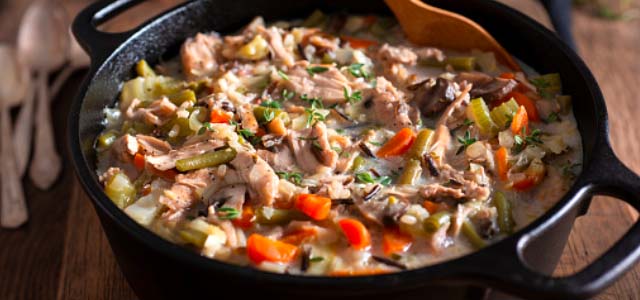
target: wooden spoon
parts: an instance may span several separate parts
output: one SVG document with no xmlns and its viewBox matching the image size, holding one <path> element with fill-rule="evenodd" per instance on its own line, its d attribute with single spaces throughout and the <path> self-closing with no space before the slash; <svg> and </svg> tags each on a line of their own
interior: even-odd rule
<svg viewBox="0 0 640 300">
<path fill-rule="evenodd" d="M 520 67 L 506 50 L 485 30 L 475 22 L 461 15 L 431 6 L 419 0 L 384 0 L 394 13 L 409 40 L 417 45 L 426 45 L 454 50 L 465 51 L 476 49 L 484 51 L 490 51 L 494 53 L 498 61 L 515 71 L 519 71 Z"/>
<path fill-rule="evenodd" d="M 15 171 L 16 168 L 11 137 L 12 132 L 11 125 L 11 119 L 9 115 L 9 110 L 12 105 L 19 104 L 21 99 L 25 96 L 28 84 L 28 73 L 17 60 L 14 48 L 8 45 L 0 44 L 0 64 L 2 68 L 0 75 L 0 170 L 1 177 L 0 196 L 2 203 L 2 211 L 0 217 L 0 226 L 7 228 L 16 228 L 25 223 L 28 218 L 27 208 L 20 178 Z"/>
</svg>

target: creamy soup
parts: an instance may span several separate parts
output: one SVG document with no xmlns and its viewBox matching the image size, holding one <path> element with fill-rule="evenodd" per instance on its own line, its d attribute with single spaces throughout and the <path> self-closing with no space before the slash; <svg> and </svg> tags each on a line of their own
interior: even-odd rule
<svg viewBox="0 0 640 300">
<path fill-rule="evenodd" d="M 408 43 L 394 19 L 370 15 L 326 15 L 316 10 L 308 19 L 267 24 L 259 16 L 237 34 L 200 33 L 184 41 L 178 58 L 151 66 L 143 59 L 135 66 L 138 77 L 124 83 L 117 105 L 105 108 L 104 131 L 96 141 L 99 175 L 108 197 L 132 219 L 164 238 L 210 258 L 278 273 L 338 276 L 378 274 L 422 267 L 470 253 L 497 241 L 530 223 L 558 201 L 568 190 L 581 167 L 581 140 L 571 108 L 571 96 L 563 95 L 559 74 L 512 71 L 497 62 L 492 53 L 478 51 L 456 52 Z"/>
</svg>

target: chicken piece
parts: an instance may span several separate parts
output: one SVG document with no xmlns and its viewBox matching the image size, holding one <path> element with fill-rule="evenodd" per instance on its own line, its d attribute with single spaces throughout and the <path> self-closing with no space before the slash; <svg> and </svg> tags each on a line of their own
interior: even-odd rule
<svg viewBox="0 0 640 300">
<path fill-rule="evenodd" d="M 123 162 L 127 162 L 131 161 L 132 156 L 133 156 L 138 152 L 139 148 L 139 144 L 136 138 L 128 134 L 125 134 L 114 141 L 111 148 L 112 154 L 113 156 Z"/>
<path fill-rule="evenodd" d="M 259 199 L 263 205 L 270 206 L 272 205 L 278 193 L 278 188 L 279 178 L 268 163 L 254 153 L 252 153 L 245 151 L 239 151 L 236 157 L 229 163 L 235 168 L 239 175 L 248 185 L 250 189 L 252 199 Z"/>
<path fill-rule="evenodd" d="M 465 110 L 466 112 L 465 106 L 469 103 L 470 99 L 469 93 L 472 88 L 472 84 L 463 83 L 460 87 L 460 92 L 453 102 L 450 103 L 441 115 L 437 123 L 437 126 L 443 125 L 449 128 L 458 121 L 466 117 Z"/>
<path fill-rule="evenodd" d="M 165 154 L 153 155 L 147 155 L 145 158 L 147 163 L 151 164 L 157 170 L 163 171 L 175 168 L 177 160 L 193 157 L 219 148 L 225 145 L 224 141 L 216 140 L 211 140 L 199 143 L 182 147 L 179 149 L 172 150 Z"/>
<path fill-rule="evenodd" d="M 211 175 L 209 169 L 200 169 L 195 171 L 184 174 L 180 174 L 175 177 L 175 182 L 170 189 L 164 190 L 163 194 L 159 197 L 159 202 L 167 207 L 169 210 L 162 215 L 168 220 L 174 221 L 178 219 L 184 214 L 185 210 L 194 205 L 198 201 L 203 190 L 212 183 Z"/>
<path fill-rule="evenodd" d="M 397 63 L 411 65 L 415 65 L 418 57 L 411 49 L 406 47 L 400 46 L 391 46 L 385 43 L 377 52 L 377 58 L 382 61 L 383 64 L 395 64 Z"/>
<path fill-rule="evenodd" d="M 170 144 L 163 140 L 147 135 L 137 134 L 136 139 L 142 151 L 147 155 L 158 155 L 168 153 L 172 148 Z"/>
<path fill-rule="evenodd" d="M 287 136 L 287 141 L 291 150 L 293 153 L 298 166 L 306 173 L 313 174 L 317 171 L 319 166 L 321 165 L 313 154 L 311 147 L 313 142 L 308 140 L 310 129 L 305 130 L 300 132 L 290 130 Z"/>
<path fill-rule="evenodd" d="M 126 117 L 131 120 L 139 120 L 151 125 L 160 126 L 166 124 L 179 108 L 166 97 L 162 97 L 161 99 L 153 101 L 147 108 L 139 107 L 141 102 L 138 98 L 133 99 L 130 105 L 125 112 Z"/>
<path fill-rule="evenodd" d="M 283 38 L 282 34 L 278 28 L 274 26 L 267 28 L 258 25 L 257 30 L 261 35 L 265 37 L 269 44 L 272 57 L 275 62 L 283 65 L 289 67 L 293 66 L 295 61 L 294 57 L 292 53 L 286 49 L 283 43 Z"/>
<path fill-rule="evenodd" d="M 328 106 L 335 103 L 344 103 L 346 100 L 344 94 L 344 87 L 352 87 L 351 82 L 336 68 L 332 66 L 327 66 L 328 70 L 320 73 L 309 74 L 306 68 L 310 67 L 309 63 L 305 61 L 300 61 L 293 66 L 287 73 L 289 80 L 284 80 L 279 82 L 279 89 L 285 89 L 296 92 L 297 95 L 307 95 L 308 98 L 318 98 L 322 99 L 324 105 Z"/>
<path fill-rule="evenodd" d="M 213 75 L 217 69 L 220 61 L 219 53 L 221 46 L 221 39 L 216 33 L 206 34 L 198 33 L 195 37 L 187 39 L 181 47 L 180 54 L 183 68 L 183 72 L 189 80 L 194 80 Z"/>
<path fill-rule="evenodd" d="M 327 130 L 326 125 L 322 122 L 317 122 L 312 128 L 310 137 L 313 139 L 312 144 L 312 151 L 318 161 L 334 170 L 338 159 L 338 153 L 332 149 L 327 137 Z"/>
<path fill-rule="evenodd" d="M 263 159 L 277 171 L 286 171 L 284 172 L 292 171 L 295 167 L 296 162 L 290 149 L 285 144 L 276 148 L 274 152 L 266 150 L 257 150 L 257 154 Z"/>
<path fill-rule="evenodd" d="M 375 117 L 373 119 L 377 120 L 394 130 L 399 130 L 403 128 L 412 126 L 412 122 L 410 116 L 410 111 L 414 109 L 408 105 L 403 98 L 405 96 L 399 91 L 388 81 L 383 77 L 377 77 L 377 81 L 376 87 L 373 91 L 372 99 L 366 101 L 371 101 L 373 113 Z M 368 105 L 365 101 L 365 108 Z"/>
<path fill-rule="evenodd" d="M 439 125 L 436 129 L 433 138 L 430 154 L 437 166 L 441 166 L 444 164 L 445 158 L 446 153 L 451 141 L 451 134 L 448 128 L 443 125 Z"/>
<path fill-rule="evenodd" d="M 241 119 L 242 128 L 250 131 L 255 134 L 258 130 L 259 126 L 258 122 L 253 112 L 252 105 L 248 103 L 246 103 L 238 107 L 238 113 Z"/>
<path fill-rule="evenodd" d="M 440 227 L 436 232 L 429 236 L 427 243 L 427 246 L 431 252 L 435 255 L 441 254 L 439 253 L 450 244 L 449 239 L 447 233 L 451 223 L 447 223 Z"/>
</svg>

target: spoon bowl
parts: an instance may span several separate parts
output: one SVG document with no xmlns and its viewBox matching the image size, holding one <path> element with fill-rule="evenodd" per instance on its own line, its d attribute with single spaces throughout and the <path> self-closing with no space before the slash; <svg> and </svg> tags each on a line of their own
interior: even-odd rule
<svg viewBox="0 0 640 300">
<path fill-rule="evenodd" d="M 497 60 L 515 71 L 519 71 L 520 67 L 506 50 L 484 29 L 473 21 L 461 15 L 426 4 L 419 0 L 384 0 L 395 15 L 408 39 L 412 42 L 419 45 L 426 45 L 454 50 L 466 51 L 470 49 L 475 49 L 493 52 L 496 56 Z"/>
<path fill-rule="evenodd" d="M 39 122 L 35 129 L 34 154 L 29 176 L 39 189 L 47 189 L 53 184 L 61 170 L 61 164 L 60 157 L 55 146 L 54 135 L 49 106 L 48 74 L 61 66 L 66 60 L 69 42 L 68 38 L 66 16 L 64 9 L 56 1 L 36 0 L 27 10 L 22 20 L 18 36 L 18 49 L 22 59 L 36 74 L 37 100 L 38 105 L 35 114 L 33 112 L 34 101 L 33 97 L 29 97 L 22 108 L 17 122 L 16 135 L 14 139 L 17 166 L 19 174 L 24 174 L 29 158 L 34 114 Z"/>
</svg>

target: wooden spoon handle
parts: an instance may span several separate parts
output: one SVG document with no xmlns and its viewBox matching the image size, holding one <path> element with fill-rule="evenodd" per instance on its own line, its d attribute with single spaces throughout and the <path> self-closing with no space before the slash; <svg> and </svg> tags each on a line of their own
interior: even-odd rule
<svg viewBox="0 0 640 300">
<path fill-rule="evenodd" d="M 16 172 L 18 177 L 22 178 L 25 173 L 31 152 L 32 142 L 32 136 L 34 113 L 33 113 L 35 102 L 35 90 L 33 86 L 28 86 L 27 95 L 24 100 L 23 105 L 18 115 L 14 129 L 13 142 Z"/>
<path fill-rule="evenodd" d="M 33 158 L 29 172 L 30 177 L 35 186 L 44 190 L 48 189 L 56 180 L 61 170 L 61 164 L 60 157 L 57 152 L 54 137 L 53 125 L 51 121 L 48 96 L 47 73 L 39 70 L 37 77 L 38 93 L 37 102 L 35 129 L 34 152 Z"/>
<path fill-rule="evenodd" d="M 15 172 L 15 163 L 13 155 L 13 145 L 9 142 L 11 137 L 10 118 L 7 108 L 0 107 L 0 137 L 3 142 L 0 151 L 1 184 L 0 187 L 1 191 L 0 196 L 2 200 L 2 209 L 0 217 L 0 225 L 5 228 L 16 228 L 25 223 L 28 219 L 28 214 L 23 191 L 20 179 Z"/>
<path fill-rule="evenodd" d="M 57 95 L 64 84 L 67 80 L 73 73 L 76 69 L 76 67 L 71 64 L 68 64 L 56 77 L 53 82 L 50 89 L 50 99 L 48 100 L 52 101 Z"/>
</svg>

